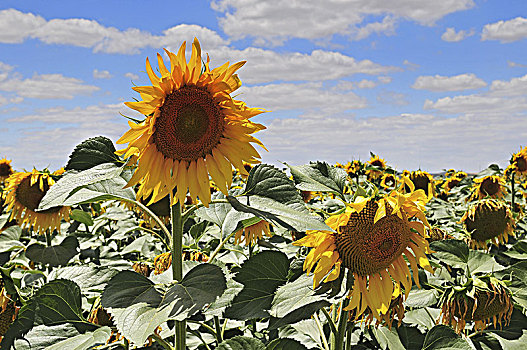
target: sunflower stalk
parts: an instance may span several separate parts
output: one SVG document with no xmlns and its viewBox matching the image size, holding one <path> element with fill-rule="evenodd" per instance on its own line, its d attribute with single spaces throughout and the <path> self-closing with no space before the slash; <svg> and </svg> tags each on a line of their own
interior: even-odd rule
<svg viewBox="0 0 527 350">
<path fill-rule="evenodd" d="M 511 211 L 514 216 L 515 213 L 515 172 L 512 172 L 511 177 Z"/>
<path fill-rule="evenodd" d="M 340 312 L 337 332 L 334 338 L 332 336 L 332 350 L 344 350 L 344 341 L 346 333 L 347 327 L 348 311 L 344 309 L 347 306 L 349 299 L 345 298 L 340 304 Z"/>
<path fill-rule="evenodd" d="M 183 234 L 183 224 L 181 208 L 179 201 L 174 205 L 172 205 L 171 210 L 172 236 L 172 269 L 173 279 L 179 282 L 182 280 L 183 274 L 183 248 L 182 244 Z M 175 350 L 185 350 L 186 336 L 186 321 L 175 321 Z"/>
<path fill-rule="evenodd" d="M 160 218 L 145 205 L 139 201 L 128 201 L 138 206 L 140 208 L 155 221 L 159 226 L 166 236 L 170 241 L 169 243 L 172 244 L 172 235 Z"/>
</svg>

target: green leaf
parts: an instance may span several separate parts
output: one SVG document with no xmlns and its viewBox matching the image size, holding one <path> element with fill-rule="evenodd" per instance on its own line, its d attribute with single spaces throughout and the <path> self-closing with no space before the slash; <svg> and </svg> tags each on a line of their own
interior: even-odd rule
<svg viewBox="0 0 527 350">
<path fill-rule="evenodd" d="M 438 300 L 438 292 L 434 290 L 426 290 L 423 289 L 419 290 L 412 290 L 409 295 L 407 299 L 403 302 L 406 307 L 416 308 L 420 308 L 434 305 Z"/>
<path fill-rule="evenodd" d="M 487 273 L 504 270 L 506 267 L 496 262 L 493 256 L 475 250 L 471 250 L 469 254 L 468 267 L 471 274 L 482 273 Z"/>
<path fill-rule="evenodd" d="M 86 321 L 82 315 L 80 288 L 73 281 L 65 280 L 54 280 L 41 287 L 35 294 L 19 311 L 17 318 L 8 330 L 0 344 L 0 348 L 4 349 L 9 349 L 16 338 L 19 338 L 28 332 L 33 326 L 43 325 L 47 326 L 58 325 L 67 323 L 71 324 L 81 333 L 94 329 L 96 326 Z"/>
<path fill-rule="evenodd" d="M 395 328 L 399 336 L 400 341 L 406 350 L 420 350 L 423 346 L 425 335 L 420 332 L 417 327 L 413 327 L 402 324 L 401 326 Z"/>
<path fill-rule="evenodd" d="M 469 248 L 463 241 L 450 239 L 449 240 L 445 240 L 433 242 L 429 245 L 433 252 L 432 256 L 446 263 L 451 266 L 460 268 L 465 267 L 469 259 Z"/>
<path fill-rule="evenodd" d="M 244 288 L 234 299 L 230 307 L 225 310 L 225 317 L 240 320 L 247 320 L 255 318 L 262 318 L 270 316 L 267 310 L 271 309 L 271 305 L 276 289 L 281 285 L 286 283 L 289 266 L 289 261 L 287 257 L 284 253 L 276 251 L 263 251 L 253 256 L 244 262 L 236 276 L 235 281 L 243 284 Z"/>
<path fill-rule="evenodd" d="M 110 337 L 111 333 L 111 329 L 108 327 L 102 327 L 92 332 L 89 332 L 75 336 L 71 338 L 62 341 L 46 348 L 46 350 L 61 350 L 65 349 L 72 350 L 83 350 L 92 348 L 98 345 L 103 345 L 107 342 Z"/>
<path fill-rule="evenodd" d="M 375 337 L 382 349 L 397 350 L 406 350 L 399 338 L 399 336 L 395 329 L 390 329 L 381 325 L 380 327 L 373 327 L 372 330 Z"/>
<path fill-rule="evenodd" d="M 294 183 L 288 178 L 286 174 L 275 167 L 267 164 L 259 164 L 252 168 L 249 174 L 243 195 L 250 196 L 255 195 L 268 198 L 291 207 L 299 211 L 307 212 L 301 196 L 296 188 Z"/>
<path fill-rule="evenodd" d="M 308 319 L 317 311 L 323 307 L 327 307 L 332 304 L 324 300 L 319 300 L 302 306 L 297 308 L 281 318 L 270 317 L 268 329 L 278 329 L 278 328 L 297 323 L 297 322 Z"/>
<path fill-rule="evenodd" d="M 111 140 L 103 136 L 90 138 L 77 145 L 69 157 L 69 160 L 65 168 L 67 170 L 85 170 L 104 163 L 113 163 L 117 164 L 121 162 L 119 158 L 115 153 L 116 150 Z"/>
<path fill-rule="evenodd" d="M 338 195 L 342 197 L 344 191 L 347 174 L 344 169 L 334 167 L 324 162 L 316 162 L 305 165 L 297 166 L 292 166 L 285 164 L 289 167 L 297 188 L 303 191 L 311 191 L 330 192 Z"/>
<path fill-rule="evenodd" d="M 23 243 L 19 241 L 20 237 L 21 237 L 22 231 L 21 227 L 17 226 L 12 226 L 1 232 L 0 237 L 0 252 L 7 252 L 23 248 L 26 246 Z"/>
<path fill-rule="evenodd" d="M 308 350 L 308 348 L 303 345 L 299 342 L 292 339 L 283 338 L 279 339 L 276 339 L 272 341 L 267 345 L 266 350 Z"/>
<path fill-rule="evenodd" d="M 26 250 L 25 255 L 32 261 L 53 266 L 66 265 L 74 256 L 78 254 L 79 242 L 75 236 L 68 236 L 58 245 L 46 246 L 42 244 L 38 243 L 31 244 Z"/>
<path fill-rule="evenodd" d="M 218 346 L 217 350 L 265 350 L 265 345 L 259 340 L 255 338 L 248 337 L 242 336 L 237 336 L 223 342 Z"/>
<path fill-rule="evenodd" d="M 95 184 L 102 181 L 112 179 L 118 177 L 122 173 L 122 169 L 111 163 L 104 163 L 83 171 L 65 174 L 59 181 L 52 186 L 50 188 L 40 202 L 38 210 L 42 211 L 50 208 L 65 205 L 66 200 L 77 191 L 84 187 Z M 95 188 L 101 188 L 106 186 L 97 186 Z"/>
<path fill-rule="evenodd" d="M 87 226 L 92 226 L 94 223 L 93 219 L 91 214 L 82 210 L 78 209 L 74 209 L 70 214 L 70 218 L 86 225 Z"/>
<path fill-rule="evenodd" d="M 228 196 L 227 198 L 232 206 L 237 210 L 243 212 L 250 213 L 262 219 L 290 230 L 302 232 L 309 230 L 325 230 L 332 231 L 332 229 L 324 223 L 320 217 L 313 215 L 306 211 L 301 212 L 269 198 L 254 195 L 249 197 L 245 196 L 236 197 Z"/>
<path fill-rule="evenodd" d="M 22 339 L 16 339 L 14 343 L 14 348 L 17 350 L 24 350 L 45 349 L 49 346 L 59 343 L 64 340 L 74 337 L 80 334 L 78 330 L 73 325 L 66 323 L 66 324 L 46 326 L 47 325 L 41 325 L 33 327 Z"/>
<path fill-rule="evenodd" d="M 515 340 L 523 336 L 523 331 L 526 327 L 527 323 L 527 317 L 518 309 L 514 307 L 509 325 L 501 328 L 495 328 L 491 326 L 482 331 L 485 333 L 493 333 L 498 335 L 502 338 L 509 340 Z"/>
<path fill-rule="evenodd" d="M 81 289 L 82 293 L 85 294 L 91 292 L 97 292 L 103 290 L 110 279 L 118 273 L 118 271 L 112 268 L 86 265 L 80 266 L 72 266 L 53 269 L 48 278 L 49 281 L 57 279 L 65 279 L 74 281 Z"/>
<path fill-rule="evenodd" d="M 226 282 L 223 273 L 219 267 L 211 264 L 199 264 L 186 273 L 181 283 L 169 285 L 155 284 L 145 277 L 132 271 L 121 271 L 109 281 L 103 293 L 101 300 L 103 307 L 108 308 L 113 316 L 120 333 L 137 345 L 142 345 L 160 324 L 170 319 L 186 319 L 209 304 L 215 301 L 217 297 L 223 293 L 226 287 Z"/>
<path fill-rule="evenodd" d="M 423 345 L 423 350 L 470 350 L 471 348 L 467 341 L 460 336 L 451 328 L 447 326 L 443 325 L 438 325 L 434 327 L 426 334 Z"/>
</svg>

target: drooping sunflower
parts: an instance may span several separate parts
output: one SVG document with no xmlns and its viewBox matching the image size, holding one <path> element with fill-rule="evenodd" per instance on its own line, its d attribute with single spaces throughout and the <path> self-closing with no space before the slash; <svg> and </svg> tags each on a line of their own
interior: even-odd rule
<svg viewBox="0 0 527 350">
<path fill-rule="evenodd" d="M 470 198 L 471 200 L 476 199 L 482 199 L 486 197 L 495 198 L 503 198 L 507 191 L 506 186 L 505 180 L 501 177 L 496 175 L 491 175 L 473 180 L 474 184 L 472 196 Z"/>
<path fill-rule="evenodd" d="M 41 234 L 45 233 L 47 229 L 60 231 L 61 219 L 69 221 L 70 207 L 58 206 L 60 207 L 53 207 L 43 211 L 34 211 L 38 208 L 41 201 L 49 189 L 55 182 L 50 173 L 34 169 L 30 172 L 22 172 L 16 173 L 10 176 L 7 181 L 7 195 L 6 202 L 8 206 L 7 211 L 12 211 L 9 219 L 15 219 L 21 227 L 26 225 L 31 227 L 37 232 Z"/>
<path fill-rule="evenodd" d="M 523 148 L 518 152 L 514 154 L 513 154 L 510 160 L 510 164 L 512 168 L 517 176 L 526 176 L 527 174 L 527 146 Z"/>
<path fill-rule="evenodd" d="M 386 189 L 395 187 L 398 181 L 397 177 L 393 174 L 389 173 L 386 173 L 382 175 L 380 186 Z"/>
<path fill-rule="evenodd" d="M 5 158 L 1 159 L 0 160 L 0 182 L 2 182 L 8 178 L 14 172 L 11 165 L 11 160 L 8 160 Z"/>
<path fill-rule="evenodd" d="M 425 171 L 417 170 L 418 171 L 413 171 L 407 176 L 414 185 L 415 190 L 422 189 L 426 195 L 432 197 L 434 193 L 435 182 L 433 176 L 429 173 Z M 412 191 L 407 185 L 405 188 L 407 192 Z"/>
<path fill-rule="evenodd" d="M 513 304 L 511 298 L 511 293 L 504 283 L 493 277 L 487 276 L 479 278 L 475 277 L 470 279 L 464 286 L 450 287 L 445 290 L 441 299 L 442 309 L 442 323 L 452 326 L 457 333 L 461 333 L 465 328 L 467 321 L 473 321 L 475 330 L 478 331 L 484 330 L 490 323 L 495 327 L 509 324 L 513 310 Z"/>
<path fill-rule="evenodd" d="M 244 240 L 246 245 L 255 245 L 258 241 L 258 240 L 263 238 L 264 234 L 269 237 L 273 236 L 272 235 L 270 230 L 270 226 L 268 222 L 264 220 L 261 220 L 256 223 L 240 229 L 235 233 L 235 237 L 234 244 L 241 244 Z"/>
<path fill-rule="evenodd" d="M 231 65 L 227 63 L 215 69 L 209 69 L 209 60 L 202 66 L 201 47 L 196 38 L 192 46 L 192 55 L 187 63 L 185 55 L 185 42 L 180 48 L 178 54 L 165 50 L 170 60 L 170 70 L 165 65 L 162 58 L 158 53 L 159 77 L 153 70 L 147 58 L 146 69 L 152 85 L 132 88 L 141 95 L 142 101 L 124 103 L 129 107 L 138 111 L 146 116 L 145 120 L 139 123 L 129 122 L 131 128 L 116 143 L 129 143 L 126 148 L 118 152 L 126 158 L 134 155 L 138 156 L 138 165 L 127 186 L 139 185 L 138 198 L 152 196 L 150 201 L 155 202 L 167 195 L 177 186 L 177 192 L 173 199 L 183 204 L 188 191 L 195 202 L 197 196 L 207 206 L 210 200 L 209 174 L 220 189 L 225 195 L 232 181 L 232 165 L 242 174 L 247 174 L 242 162 L 258 163 L 260 156 L 251 143 L 256 143 L 265 148 L 259 140 L 251 135 L 266 128 L 249 120 L 265 110 L 247 107 L 244 102 L 234 99 L 229 95 L 241 86 L 241 82 L 235 72 L 244 65 L 244 61 Z"/>
<path fill-rule="evenodd" d="M 308 231 L 305 237 L 293 243 L 294 245 L 312 247 L 304 263 L 304 268 L 308 273 L 314 269 L 314 289 L 323 281 L 328 282 L 337 279 L 342 267 L 349 269 L 354 278 L 354 284 L 349 292 L 350 302 L 346 310 L 353 310 L 355 316 L 359 317 L 369 307 L 373 316 L 379 320 L 388 312 L 392 299 L 401 295 L 401 285 L 407 297 L 412 285 L 411 273 L 403 256 L 404 253 L 412 268 L 415 282 L 419 287 L 418 265 L 433 273 L 425 253 L 431 253 L 425 238 L 425 226 L 430 227 L 423 211 L 428 198 L 421 189 L 409 194 L 404 194 L 394 191 L 378 200 L 371 198 L 357 197 L 355 203 L 348 204 L 344 213 L 331 216 L 326 220 L 326 224 L 335 231 Z"/>
<path fill-rule="evenodd" d="M 366 170 L 366 175 L 368 176 L 368 180 L 373 180 L 379 178 L 382 174 L 383 172 L 386 168 L 386 164 L 385 160 L 380 158 L 377 154 L 371 157 L 371 159 L 366 163 L 370 166 L 372 166 L 376 168 L 377 169 L 374 169 Z"/>
<path fill-rule="evenodd" d="M 172 256 L 171 252 L 165 252 L 155 257 L 153 262 L 154 266 L 154 275 L 160 274 L 167 270 L 171 266 L 172 260 Z M 182 254 L 183 260 L 187 261 L 191 261 L 206 262 L 209 260 L 209 256 L 202 252 L 201 251 L 185 249 Z"/>
<path fill-rule="evenodd" d="M 466 230 L 469 234 L 470 239 L 468 243 L 473 248 L 487 249 L 487 243 L 491 242 L 497 245 L 508 241 L 508 236 L 514 236 L 514 220 L 510 211 L 507 205 L 501 201 L 494 199 L 483 199 L 470 207 L 459 222 L 463 222 Z"/>
</svg>

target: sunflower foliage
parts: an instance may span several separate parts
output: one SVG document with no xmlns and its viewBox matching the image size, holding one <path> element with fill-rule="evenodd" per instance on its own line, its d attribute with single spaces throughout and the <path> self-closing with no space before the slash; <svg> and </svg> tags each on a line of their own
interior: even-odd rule
<svg viewBox="0 0 527 350">
<path fill-rule="evenodd" d="M 117 152 L 113 141 L 102 136 L 87 139 L 74 148 L 64 169 L 15 172 L 6 158 L 0 160 L 6 175 L 0 178 L 0 349 L 242 349 L 246 350 L 453 349 L 519 349 L 527 347 L 527 223 L 525 217 L 527 149 L 513 155 L 506 170 L 494 164 L 475 175 L 452 169 L 433 175 L 422 169 L 398 171 L 376 153 L 368 160 L 333 164 L 319 160 L 302 165 L 262 165 L 253 144 L 264 146 L 252 134 L 265 128 L 249 119 L 265 111 L 247 106 L 230 95 L 242 84 L 235 73 L 244 62 L 211 69 L 196 39 L 192 45 L 192 58 L 186 62 L 184 45 L 177 54 L 167 51 L 169 66 L 159 54 L 156 72 L 147 60 L 147 73 L 153 85 L 133 88 L 142 98 L 126 104 L 144 114 L 144 120 L 130 120 L 130 129 L 117 143 L 128 143 L 125 149 Z M 168 132 L 175 122 L 181 130 Z M 186 108 L 190 104 L 200 105 L 196 110 Z M 182 118 L 174 120 L 173 110 Z"/>
</svg>

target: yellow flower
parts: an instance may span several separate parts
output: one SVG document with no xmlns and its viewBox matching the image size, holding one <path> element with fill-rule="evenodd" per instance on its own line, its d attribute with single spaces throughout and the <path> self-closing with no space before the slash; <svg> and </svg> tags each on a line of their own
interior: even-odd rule
<svg viewBox="0 0 527 350">
<path fill-rule="evenodd" d="M 176 54 L 165 50 L 170 60 L 170 69 L 166 67 L 161 56 L 158 53 L 159 76 L 155 74 L 147 58 L 146 69 L 152 85 L 132 88 L 141 95 L 142 101 L 124 103 L 129 107 L 147 116 L 143 122 L 138 123 L 128 122 L 131 128 L 116 143 L 129 143 L 128 147 L 117 152 L 127 158 L 134 155 L 138 155 L 138 165 L 127 186 L 139 185 L 137 198 L 145 198 L 152 195 L 151 202 L 155 202 L 167 195 L 177 186 L 177 192 L 173 201 L 184 202 L 188 191 L 194 200 L 198 197 L 206 206 L 210 201 L 209 174 L 222 192 L 226 194 L 232 182 L 232 164 L 242 174 L 247 174 L 242 162 L 258 163 L 260 156 L 251 143 L 256 143 L 265 148 L 261 142 L 250 134 L 266 128 L 262 125 L 253 122 L 249 119 L 265 111 L 260 109 L 247 107 L 244 102 L 233 99 L 230 95 L 242 85 L 235 72 L 246 62 L 239 62 L 229 66 L 228 62 L 217 68 L 210 70 L 208 56 L 206 64 L 202 66 L 202 59 L 199 41 L 195 39 L 192 46 L 192 56 L 187 63 L 185 56 L 185 42 Z"/>
<path fill-rule="evenodd" d="M 260 220 L 258 223 L 250 225 L 250 226 L 243 228 L 239 230 L 235 233 L 235 244 L 239 244 L 244 241 L 246 245 L 253 245 L 257 243 L 259 239 L 262 239 L 264 234 L 269 237 L 271 237 L 270 227 L 268 222 L 264 220 Z"/>
<path fill-rule="evenodd" d="M 514 154 L 511 158 L 510 163 L 515 173 L 519 176 L 523 176 L 527 175 L 527 146 L 523 148 L 519 151 L 520 152 Z"/>
<path fill-rule="evenodd" d="M 304 268 L 308 273 L 314 269 L 314 289 L 323 281 L 328 282 L 338 278 L 342 266 L 350 270 L 354 277 L 354 284 L 349 292 L 350 302 L 346 310 L 354 310 L 355 317 L 359 317 L 369 307 L 375 318 L 382 321 L 382 315 L 386 315 L 393 299 L 401 295 L 401 286 L 407 296 L 412 285 L 412 278 L 403 253 L 412 267 L 415 282 L 419 287 L 418 264 L 433 274 L 433 272 L 425 254 L 430 252 L 428 244 L 424 238 L 425 234 L 424 229 L 429 226 L 423 212 L 427 198 L 423 191 L 419 190 L 406 195 L 394 191 L 378 200 L 371 198 L 358 197 L 355 203 L 348 204 L 344 213 L 329 217 L 325 223 L 335 231 L 308 231 L 306 236 L 292 244 L 313 248 L 305 259 Z"/>
<path fill-rule="evenodd" d="M 515 224 L 510 211 L 504 203 L 495 199 L 483 199 L 470 207 L 460 221 L 464 223 L 466 230 L 470 236 L 469 244 L 473 248 L 487 249 L 487 242 L 493 242 L 496 246 L 500 243 L 508 242 L 508 236 L 513 236 Z"/>
<path fill-rule="evenodd" d="M 495 175 L 485 176 L 485 177 L 473 180 L 474 184 L 473 193 L 470 199 L 482 199 L 486 197 L 495 198 L 503 198 L 507 191 L 505 185 L 506 185 L 505 181 L 502 177 Z"/>
<path fill-rule="evenodd" d="M 366 173 L 367 176 L 370 181 L 379 178 L 382 174 L 383 172 L 386 168 L 386 163 L 384 159 L 382 159 L 377 155 L 371 157 L 371 159 L 366 163 L 369 165 L 378 168 L 378 170 L 367 170 Z"/>
<path fill-rule="evenodd" d="M 428 197 L 432 197 L 434 194 L 434 187 L 435 183 L 432 175 L 425 171 L 418 170 L 416 171 L 411 171 L 408 177 L 414 185 L 415 190 L 422 189 Z M 407 192 L 411 191 L 409 187 L 405 187 Z"/>
<path fill-rule="evenodd" d="M 5 180 L 6 179 L 12 174 L 13 174 L 13 170 L 11 164 L 11 160 L 8 160 L 5 158 L 1 159 L 0 160 L 0 182 Z"/>
<path fill-rule="evenodd" d="M 397 177 L 394 174 L 386 173 L 382 175 L 380 186 L 386 189 L 389 188 L 394 188 L 396 185 L 398 181 Z"/>
<path fill-rule="evenodd" d="M 62 218 L 69 222 L 70 207 L 55 207 L 42 211 L 35 211 L 38 207 L 42 199 L 50 188 L 55 182 L 48 172 L 41 172 L 34 169 L 30 172 L 22 172 L 11 175 L 7 181 L 7 193 L 6 202 L 8 206 L 7 210 L 12 212 L 10 218 L 16 220 L 20 226 L 27 225 L 33 227 L 34 230 L 42 234 L 48 229 L 60 231 L 60 226 Z"/>
</svg>

